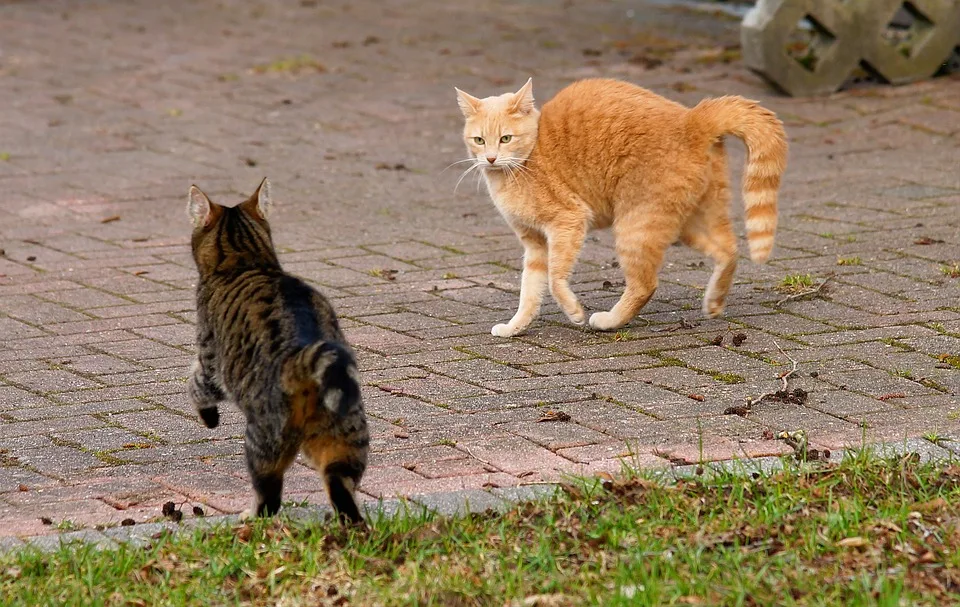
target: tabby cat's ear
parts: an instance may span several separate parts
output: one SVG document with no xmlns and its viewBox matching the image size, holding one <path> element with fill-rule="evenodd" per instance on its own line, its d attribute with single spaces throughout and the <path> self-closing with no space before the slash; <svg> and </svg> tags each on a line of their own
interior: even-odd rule
<svg viewBox="0 0 960 607">
<path fill-rule="evenodd" d="M 240 205 L 246 211 L 261 219 L 266 219 L 269 214 L 272 207 L 272 202 L 270 188 L 270 184 L 266 176 L 257 188 L 257 190 L 248 200 Z"/>
<path fill-rule="evenodd" d="M 207 196 L 195 185 L 192 185 L 189 191 L 187 209 L 187 213 L 195 227 L 208 226 L 216 219 L 222 211 L 222 207 L 211 202 Z"/>
<path fill-rule="evenodd" d="M 511 113 L 528 114 L 534 110 L 534 99 L 532 91 L 532 76 L 515 94 L 510 106 Z"/>
<path fill-rule="evenodd" d="M 458 97 L 458 104 L 465 118 L 469 118 L 475 115 L 479 110 L 481 106 L 481 100 L 466 93 L 455 87 Z"/>
</svg>

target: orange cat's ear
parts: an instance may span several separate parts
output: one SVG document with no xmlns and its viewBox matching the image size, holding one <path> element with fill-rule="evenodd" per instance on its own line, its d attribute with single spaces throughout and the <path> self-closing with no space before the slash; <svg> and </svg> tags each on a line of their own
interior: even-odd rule
<svg viewBox="0 0 960 607">
<path fill-rule="evenodd" d="M 243 210 L 261 219 L 266 219 L 269 214 L 272 207 L 272 201 L 270 191 L 270 183 L 265 176 L 254 194 L 246 201 L 240 205 Z"/>
<path fill-rule="evenodd" d="M 208 226 L 222 213 L 222 207 L 210 201 L 208 197 L 195 185 L 192 185 L 189 191 L 187 209 L 187 213 L 195 227 Z"/>
<path fill-rule="evenodd" d="M 534 99 L 532 91 L 532 78 L 529 78 L 527 82 L 516 92 L 510 106 L 511 113 L 528 114 L 534 110 Z"/>
<path fill-rule="evenodd" d="M 479 110 L 482 103 L 480 99 L 474 97 L 455 87 L 458 97 L 458 103 L 463 115 L 467 118 L 474 116 Z"/>
</svg>

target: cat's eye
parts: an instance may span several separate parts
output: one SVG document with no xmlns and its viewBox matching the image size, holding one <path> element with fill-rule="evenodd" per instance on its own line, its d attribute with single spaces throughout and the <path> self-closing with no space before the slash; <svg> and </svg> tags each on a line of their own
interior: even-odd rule
<svg viewBox="0 0 960 607">
<path fill-rule="evenodd" d="M 500 142 L 505 144 L 510 142 L 512 138 L 512 135 L 504 135 L 500 138 Z"/>
<path fill-rule="evenodd" d="M 478 136 L 473 138 L 474 142 L 478 145 L 483 145 L 485 144 L 485 140 L 481 137 Z"/>
</svg>

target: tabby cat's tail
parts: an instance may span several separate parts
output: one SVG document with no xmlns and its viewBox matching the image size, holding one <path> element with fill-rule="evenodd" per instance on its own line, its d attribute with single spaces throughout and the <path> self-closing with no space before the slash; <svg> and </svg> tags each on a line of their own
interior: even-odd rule
<svg viewBox="0 0 960 607">
<path fill-rule="evenodd" d="M 303 348 L 291 358 L 284 370 L 283 385 L 288 394 L 300 390 L 304 383 L 314 385 L 321 389 L 322 403 L 330 412 L 341 417 L 347 417 L 361 407 L 359 379 L 354 356 L 343 344 L 320 341 Z"/>
<path fill-rule="evenodd" d="M 318 342 L 305 347 L 292 356 L 283 369 L 282 384 L 293 406 L 292 419 L 302 422 L 305 435 L 302 450 L 307 461 L 323 475 L 331 502 L 339 515 L 354 523 L 361 523 L 362 519 L 354 494 L 366 467 L 369 444 L 369 433 L 362 403 L 359 378 L 354 356 L 346 346 L 335 342 Z M 333 415 L 315 415 L 323 409 Z"/>
<path fill-rule="evenodd" d="M 781 122 L 772 111 L 762 107 L 757 102 L 737 96 L 726 96 L 702 101 L 690 111 L 688 123 L 695 132 L 702 133 L 711 141 L 728 134 L 740 138 L 745 144 L 748 154 L 742 185 L 746 216 L 747 237 L 752 261 L 765 262 L 771 254 L 777 223 L 777 195 L 782 175 L 786 166 L 788 148 L 785 132 Z"/>
</svg>

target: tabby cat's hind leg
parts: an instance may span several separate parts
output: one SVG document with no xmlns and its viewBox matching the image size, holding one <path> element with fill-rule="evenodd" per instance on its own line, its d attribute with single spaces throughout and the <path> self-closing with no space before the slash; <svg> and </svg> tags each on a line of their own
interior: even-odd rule
<svg viewBox="0 0 960 607">
<path fill-rule="evenodd" d="M 699 209 L 686 223 L 681 234 L 681 240 L 686 244 L 704 253 L 714 260 L 714 270 L 704 294 L 703 311 L 706 316 L 713 318 L 719 316 L 724 308 L 726 298 L 732 283 L 737 263 L 737 253 L 736 240 L 728 214 L 730 193 L 724 167 L 723 172 L 715 170 L 712 183 L 706 193 Z"/>
<path fill-rule="evenodd" d="M 368 440 L 335 439 L 320 434 L 306 440 L 303 445 L 302 452 L 308 464 L 323 476 L 330 500 L 339 517 L 353 524 L 363 523 L 363 519 L 356 501 L 355 494 L 366 466 Z"/>
<path fill-rule="evenodd" d="M 254 500 L 252 509 L 242 514 L 242 518 L 253 516 L 271 516 L 277 513 L 280 508 L 283 488 L 283 474 L 296 457 L 296 444 L 291 444 L 282 437 L 279 432 L 274 432 L 265 424 L 256 424 L 248 420 L 245 436 L 245 453 L 254 493 Z"/>
</svg>

